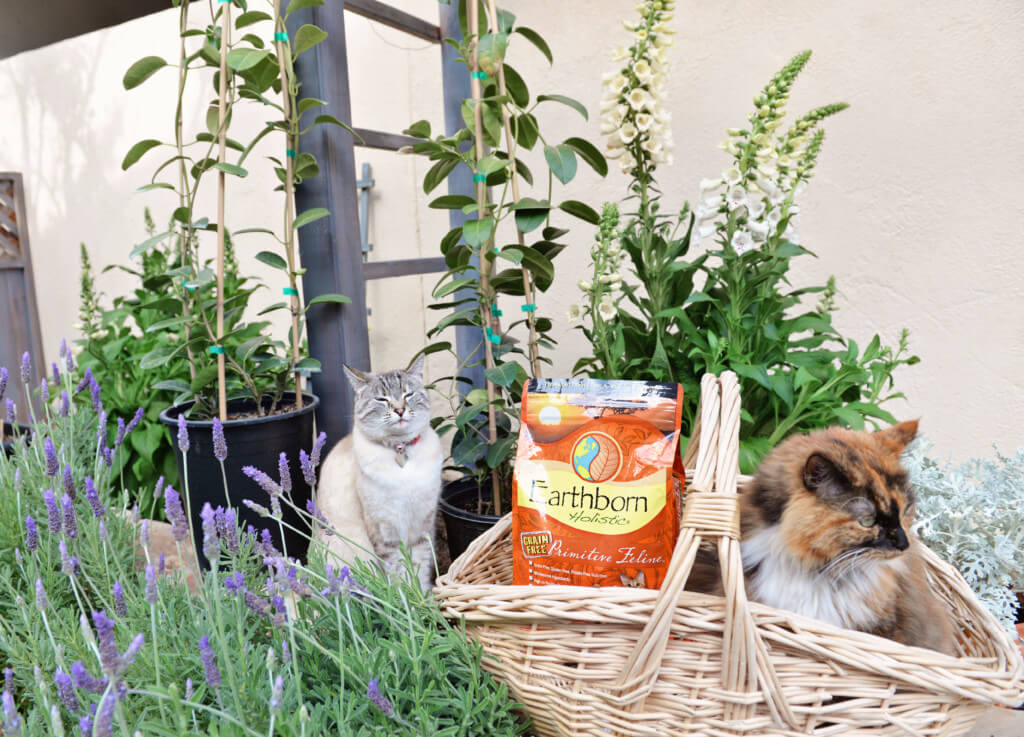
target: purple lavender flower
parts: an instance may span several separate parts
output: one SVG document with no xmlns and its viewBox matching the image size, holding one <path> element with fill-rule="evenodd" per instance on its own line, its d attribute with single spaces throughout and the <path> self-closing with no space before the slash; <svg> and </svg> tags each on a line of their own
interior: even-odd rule
<svg viewBox="0 0 1024 737">
<path fill-rule="evenodd" d="M 63 526 L 65 535 L 70 539 L 75 540 L 78 535 L 77 521 L 73 504 L 69 496 L 65 494 L 61 500 L 61 504 L 63 511 Z"/>
<path fill-rule="evenodd" d="M 115 449 L 120 447 L 124 440 L 127 431 L 127 427 L 124 419 L 119 417 L 117 420 L 117 432 L 115 436 L 114 447 Z"/>
<path fill-rule="evenodd" d="M 64 467 L 63 478 L 63 484 L 65 492 L 73 501 L 77 499 L 77 490 L 74 481 L 71 467 L 68 465 Z"/>
<path fill-rule="evenodd" d="M 309 486 L 313 487 L 316 483 L 316 471 L 312 464 L 310 458 L 304 449 L 300 449 L 299 456 L 300 462 L 300 466 L 304 479 Z"/>
<path fill-rule="evenodd" d="M 146 602 L 152 605 L 157 603 L 158 599 L 158 592 L 156 578 L 156 573 L 151 563 L 147 565 L 145 571 L 145 592 L 144 597 Z"/>
<path fill-rule="evenodd" d="M 62 567 L 62 572 L 68 575 L 75 575 L 76 572 L 73 560 L 70 556 L 68 550 L 65 540 L 61 539 L 59 543 L 59 552 L 61 557 Z"/>
<path fill-rule="evenodd" d="M 328 586 L 320 593 L 325 597 L 341 594 L 347 592 L 355 583 L 348 566 L 343 566 L 337 574 L 334 573 L 333 567 L 328 563 L 325 567 L 325 572 Z"/>
<path fill-rule="evenodd" d="M 94 737 L 113 737 L 113 721 L 116 707 L 119 699 L 116 690 L 104 695 L 98 707 L 93 733 Z"/>
<path fill-rule="evenodd" d="M 128 614 L 127 605 L 125 600 L 123 587 L 119 581 L 115 581 L 113 585 L 113 592 L 115 612 L 118 617 L 126 618 Z"/>
<path fill-rule="evenodd" d="M 90 384 L 89 386 L 91 398 L 94 409 L 98 414 L 103 412 L 103 405 L 100 397 L 101 387 L 94 377 L 90 377 Z"/>
<path fill-rule="evenodd" d="M 40 398 L 43 405 L 48 405 L 50 401 L 50 396 L 48 383 L 45 377 L 41 379 L 40 390 Z"/>
<path fill-rule="evenodd" d="M 234 574 L 227 576 L 224 583 L 226 590 L 233 592 L 243 591 L 245 587 L 245 581 L 244 574 L 237 570 Z"/>
<path fill-rule="evenodd" d="M 199 642 L 199 646 L 201 657 L 203 663 L 205 679 L 210 687 L 216 689 L 221 685 L 221 677 L 216 662 L 215 656 L 210 646 L 209 636 L 203 636 Z"/>
<path fill-rule="evenodd" d="M 114 622 L 106 614 L 105 610 L 97 612 L 93 612 L 92 617 L 96 632 L 102 669 L 105 675 L 116 675 L 119 669 L 120 657 L 114 639 Z"/>
<path fill-rule="evenodd" d="M 59 417 L 68 417 L 70 414 L 70 398 L 66 390 L 61 390 L 61 403 L 58 411 Z"/>
<path fill-rule="evenodd" d="M 158 560 L 158 573 L 163 574 L 166 568 L 165 557 L 165 553 L 160 553 Z"/>
<path fill-rule="evenodd" d="M 393 707 L 390 701 L 380 692 L 378 679 L 373 679 L 368 683 L 367 697 L 385 716 L 389 716 L 393 715 L 394 711 Z"/>
<path fill-rule="evenodd" d="M 257 503 L 250 499 L 243 499 L 242 502 L 244 506 L 262 516 L 265 517 L 270 515 L 270 511 L 264 506 Z"/>
<path fill-rule="evenodd" d="M 40 578 L 37 578 L 36 585 L 36 606 L 40 611 L 44 611 L 48 608 L 49 604 L 45 589 Z"/>
<path fill-rule="evenodd" d="M 121 659 L 124 668 L 133 663 L 134 659 L 145 643 L 145 638 L 143 634 L 139 633 L 133 638 Z"/>
<path fill-rule="evenodd" d="M 225 552 L 232 555 L 237 554 L 239 550 L 237 521 L 236 514 L 233 509 L 224 510 L 222 507 L 218 507 L 215 511 L 217 530 L 218 535 Z"/>
<path fill-rule="evenodd" d="M 9 373 L 6 367 L 0 367 L 0 398 L 2 398 L 8 384 L 9 380 Z"/>
<path fill-rule="evenodd" d="M 260 539 L 257 546 L 262 557 L 275 557 L 280 556 L 280 553 L 273 544 L 273 540 L 269 530 L 264 528 L 260 534 Z"/>
<path fill-rule="evenodd" d="M 319 465 L 321 453 L 327 441 L 327 436 L 326 432 L 321 432 L 314 443 L 310 457 L 311 464 L 315 468 Z"/>
<path fill-rule="evenodd" d="M 71 575 L 77 575 L 80 569 L 80 564 L 78 558 L 75 556 L 71 556 L 70 561 Z"/>
<path fill-rule="evenodd" d="M 211 561 L 219 557 L 220 551 L 220 547 L 217 533 L 215 512 L 207 501 L 203 506 L 200 514 L 201 518 L 201 526 L 203 534 L 202 547 L 203 553 L 206 558 Z"/>
<path fill-rule="evenodd" d="M 31 357 L 29 352 L 25 352 L 22 357 L 21 366 L 21 379 L 24 384 L 28 384 L 31 379 Z"/>
<path fill-rule="evenodd" d="M 16 561 L 19 566 L 23 564 L 24 559 L 19 548 L 16 547 L 14 551 L 15 555 Z"/>
<path fill-rule="evenodd" d="M 291 473 L 290 471 L 288 458 L 285 452 L 281 452 L 279 456 L 279 465 L 278 467 L 280 479 L 280 484 L 281 488 L 284 493 L 290 493 L 292 489 Z"/>
<path fill-rule="evenodd" d="M 102 450 L 102 457 L 105 464 L 108 468 L 111 468 L 113 464 L 114 449 L 109 447 L 104 447 Z"/>
<path fill-rule="evenodd" d="M 25 521 L 26 535 L 26 549 L 30 552 L 34 552 L 38 547 L 38 528 L 34 519 L 30 516 L 27 516 Z"/>
<path fill-rule="evenodd" d="M 59 358 L 65 358 L 68 352 L 68 348 L 66 338 L 62 338 L 59 345 Z"/>
<path fill-rule="evenodd" d="M 83 375 L 83 377 L 76 386 L 73 393 L 77 394 L 95 382 L 92 375 L 91 369 L 86 369 Z"/>
<path fill-rule="evenodd" d="M 51 477 L 56 476 L 59 470 L 59 464 L 55 448 L 51 437 L 46 437 L 44 441 L 44 451 L 46 467 L 45 472 L 46 476 Z"/>
<path fill-rule="evenodd" d="M 242 467 L 243 473 L 258 484 L 266 493 L 272 497 L 281 494 L 283 490 L 269 475 L 251 465 Z"/>
<path fill-rule="evenodd" d="M 282 662 L 285 664 L 290 664 L 291 660 L 290 646 L 287 640 L 282 640 L 281 648 L 282 658 Z"/>
<path fill-rule="evenodd" d="M 98 492 L 91 477 L 85 477 L 85 495 L 93 511 L 94 517 L 101 520 L 106 515 L 106 510 L 99 498 Z"/>
<path fill-rule="evenodd" d="M 226 459 L 228 452 L 222 422 L 215 416 L 212 421 L 212 435 L 214 455 L 221 463 Z"/>
<path fill-rule="evenodd" d="M 90 716 L 82 716 L 79 722 L 79 728 L 81 737 L 92 737 L 93 733 L 93 722 Z"/>
<path fill-rule="evenodd" d="M 167 486 L 164 492 L 165 508 L 165 516 L 170 521 L 172 526 L 171 531 L 175 541 L 180 543 L 185 540 L 188 534 L 188 526 L 178 493 L 171 486 Z"/>
<path fill-rule="evenodd" d="M 144 409 L 140 406 L 127 426 L 125 436 L 131 434 L 144 417 Z"/>
<path fill-rule="evenodd" d="M 177 442 L 180 450 L 184 455 L 189 449 L 189 438 L 184 413 L 180 413 L 178 416 L 178 421 Z"/>
<path fill-rule="evenodd" d="M 14 692 L 14 673 L 13 669 L 9 667 L 4 667 L 4 686 L 6 690 L 13 694 Z"/>
<path fill-rule="evenodd" d="M 98 526 L 98 536 L 101 541 L 107 541 L 109 536 L 104 522 L 101 520 Z"/>
<path fill-rule="evenodd" d="M 270 612 L 270 604 L 263 598 L 248 589 L 244 589 L 244 602 L 249 609 L 259 616 L 269 616 Z"/>
<path fill-rule="evenodd" d="M 276 678 L 273 685 L 270 699 L 268 703 L 269 708 L 272 714 L 278 712 L 281 706 L 283 691 L 283 677 L 279 674 Z"/>
<path fill-rule="evenodd" d="M 80 706 L 75 693 L 71 677 L 66 673 L 62 669 L 58 668 L 54 677 L 54 681 L 60 698 L 64 705 L 68 710 L 72 714 L 78 711 Z"/>
<path fill-rule="evenodd" d="M 97 410 L 99 416 L 97 426 L 96 442 L 98 447 L 102 448 L 105 444 L 106 439 L 108 435 L 107 428 L 107 415 L 104 409 Z"/>
<path fill-rule="evenodd" d="M 6 415 L 6 423 L 13 426 L 16 422 L 16 406 L 13 400 L 9 397 L 5 399 Z"/>
<path fill-rule="evenodd" d="M 142 521 L 140 528 L 140 534 L 139 539 L 140 547 L 147 548 L 149 544 L 149 520 L 147 519 Z"/>
<path fill-rule="evenodd" d="M 12 695 L 9 691 L 5 689 L 0 696 L 0 702 L 2 702 L 3 722 L 4 734 L 10 737 L 19 737 L 21 734 L 21 726 L 22 720 L 16 709 Z"/>
<path fill-rule="evenodd" d="M 187 678 L 185 684 L 184 697 L 186 701 L 191 700 L 194 693 L 194 686 L 193 682 L 191 678 Z"/>
<path fill-rule="evenodd" d="M 57 362 L 52 362 L 51 366 L 53 382 L 55 386 L 59 387 L 61 382 L 61 377 Z"/>
<path fill-rule="evenodd" d="M 165 481 L 164 477 L 160 476 L 158 479 L 154 488 L 153 497 L 155 499 L 159 499 L 162 493 L 163 488 Z"/>
<path fill-rule="evenodd" d="M 61 515 L 55 495 L 52 489 L 48 489 L 43 492 L 43 498 L 48 514 L 48 525 L 49 529 L 52 534 L 57 534 L 62 530 L 61 521 Z"/>
<path fill-rule="evenodd" d="M 322 525 L 321 530 L 326 536 L 334 535 L 332 526 L 326 518 L 322 511 L 318 508 L 313 500 L 309 499 L 306 503 L 306 511 L 316 520 Z"/>
</svg>

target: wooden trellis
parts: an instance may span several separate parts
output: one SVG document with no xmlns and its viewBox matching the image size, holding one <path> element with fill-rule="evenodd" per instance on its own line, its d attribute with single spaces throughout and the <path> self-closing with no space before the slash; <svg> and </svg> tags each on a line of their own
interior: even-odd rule
<svg viewBox="0 0 1024 737">
<path fill-rule="evenodd" d="M 28 422 L 28 402 L 21 384 L 19 372 L 24 352 L 30 351 L 33 361 L 33 378 L 38 381 L 40 367 L 44 367 L 40 330 L 30 253 L 24 191 L 21 173 L 0 172 L 0 366 L 7 366 L 12 375 L 5 396 L 13 397 L 18 407 L 17 416 L 19 422 Z"/>
</svg>

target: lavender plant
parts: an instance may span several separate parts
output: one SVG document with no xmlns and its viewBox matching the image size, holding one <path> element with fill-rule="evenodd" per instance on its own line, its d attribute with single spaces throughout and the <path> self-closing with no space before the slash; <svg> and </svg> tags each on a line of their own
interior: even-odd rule
<svg viewBox="0 0 1024 737">
<path fill-rule="evenodd" d="M 116 489 L 103 444 L 103 407 L 94 403 L 90 380 L 77 368 L 60 376 L 70 398 L 68 412 L 51 412 L 33 426 L 34 439 L 21 438 L 10 457 L 0 456 L 0 656 L 3 735 L 131 736 L 139 734 L 262 736 L 476 734 L 517 735 L 523 731 L 504 690 L 480 669 L 480 651 L 449 626 L 408 570 L 385 572 L 373 565 L 337 569 L 315 545 L 309 565 L 286 557 L 253 529 L 239 530 L 233 509 L 203 509 L 203 541 L 212 566 L 189 587 L 180 571 L 170 571 L 152 546 L 150 526 Z M 187 489 L 163 488 L 162 495 L 175 545 L 188 546 Z M 323 441 L 302 455 L 303 474 L 314 479 Z M 254 483 L 254 505 L 268 502 Z M 291 503 L 282 488 L 279 503 Z"/>
<path fill-rule="evenodd" d="M 917 497 L 917 521 L 914 529 L 932 550 L 961 573 L 978 598 L 1008 630 L 1013 631 L 1018 607 L 1017 594 L 1024 593 L 1024 531 L 1019 520 L 1019 511 L 1024 505 L 1024 446 L 1009 458 L 996 451 L 994 459 L 973 458 L 961 464 L 941 463 L 931 456 L 932 444 L 925 438 L 920 438 L 906 450 L 903 460 Z"/>
</svg>

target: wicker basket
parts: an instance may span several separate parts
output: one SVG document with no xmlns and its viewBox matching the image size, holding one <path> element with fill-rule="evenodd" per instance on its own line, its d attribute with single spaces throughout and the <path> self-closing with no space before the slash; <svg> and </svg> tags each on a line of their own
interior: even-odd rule
<svg viewBox="0 0 1024 737">
<path fill-rule="evenodd" d="M 511 519 L 507 516 L 470 546 L 439 581 L 435 593 L 449 619 L 464 620 L 467 633 L 484 645 L 484 666 L 505 683 L 533 720 L 533 731 L 541 737 L 727 735 L 862 735 L 904 737 L 955 737 L 967 733 L 980 713 L 992 705 L 1015 706 L 1021 702 L 1024 665 L 1010 637 L 978 602 L 957 572 L 928 551 L 926 559 L 930 584 L 956 617 L 961 633 L 958 658 L 908 646 L 746 601 L 739 548 L 738 491 L 747 480 L 738 476 L 739 393 L 735 375 L 704 376 L 698 424 L 684 462 L 698 458 L 684 508 L 681 533 L 662 589 L 512 586 Z M 682 591 L 702 539 L 718 543 L 726 595 L 718 597 Z"/>
</svg>

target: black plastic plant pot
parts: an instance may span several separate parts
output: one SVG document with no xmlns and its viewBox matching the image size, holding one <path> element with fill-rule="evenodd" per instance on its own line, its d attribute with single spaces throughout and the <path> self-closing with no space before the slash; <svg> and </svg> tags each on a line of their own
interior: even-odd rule
<svg viewBox="0 0 1024 737">
<path fill-rule="evenodd" d="M 227 498 L 220 463 L 214 455 L 211 420 L 186 420 L 189 437 L 187 457 L 187 475 L 190 507 L 189 519 L 198 558 L 204 570 L 210 566 L 202 552 L 201 510 L 207 501 L 214 508 L 229 505 L 235 509 L 242 530 L 252 525 L 259 533 L 266 528 L 276 548 L 304 561 L 309 542 L 309 526 L 288 503 L 282 503 L 282 518 L 285 523 L 306 533 L 302 534 L 284 525 L 284 540 L 281 539 L 281 527 L 276 519 L 262 516 L 244 505 L 242 500 L 249 499 L 265 507 L 270 508 L 269 496 L 241 470 L 252 465 L 278 481 L 278 462 L 281 451 L 287 454 L 291 479 L 291 499 L 302 510 L 311 496 L 311 490 L 304 480 L 299 461 L 299 451 L 304 449 L 309 453 L 314 441 L 314 417 L 319 401 L 315 395 L 305 394 L 302 409 L 282 414 L 233 420 L 223 423 L 227 452 L 224 468 L 227 484 Z M 189 402 L 163 411 L 160 416 L 161 423 L 170 426 L 180 479 L 186 479 L 185 458 L 179 449 L 176 438 L 179 413 L 187 412 L 193 403 Z M 249 398 L 228 401 L 228 415 L 255 412 L 255 402 Z M 293 404 L 294 392 L 286 392 L 280 404 L 286 406 Z M 186 498 L 183 481 L 179 492 L 184 506 Z M 268 409 L 271 400 L 264 397 L 263 406 Z"/>
<path fill-rule="evenodd" d="M 439 507 L 444 521 L 451 560 L 453 561 L 465 551 L 471 542 L 496 524 L 501 518 L 495 515 L 478 513 L 470 511 L 476 504 L 481 493 L 484 499 L 489 499 L 491 494 L 489 481 L 478 487 L 477 481 L 471 476 L 446 483 L 442 488 Z"/>
<path fill-rule="evenodd" d="M 3 436 L 0 440 L 2 443 L 3 452 L 6 457 L 10 457 L 13 453 L 19 438 L 25 430 L 16 424 L 10 424 L 5 422 L 3 426 Z"/>
</svg>

